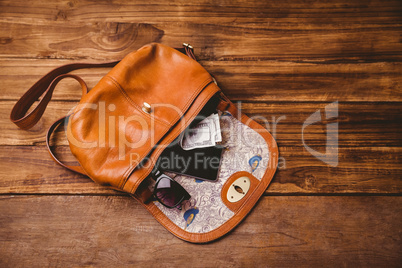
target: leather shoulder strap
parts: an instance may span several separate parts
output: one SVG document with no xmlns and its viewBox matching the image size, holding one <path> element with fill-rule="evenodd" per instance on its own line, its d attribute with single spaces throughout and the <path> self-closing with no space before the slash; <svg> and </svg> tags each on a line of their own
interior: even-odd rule
<svg viewBox="0 0 402 268">
<path fill-rule="evenodd" d="M 112 67 L 118 63 L 118 61 L 114 62 L 100 63 L 77 63 L 64 65 L 53 70 L 48 73 L 36 82 L 16 103 L 11 111 L 10 118 L 12 122 L 22 129 L 30 129 L 37 123 L 43 114 L 52 96 L 55 87 L 63 78 L 70 77 L 78 80 L 84 89 L 86 86 L 83 80 L 79 77 L 75 75 L 65 75 L 74 70 L 86 68 L 105 67 Z M 29 109 L 43 94 L 43 97 L 35 108 L 31 112 L 27 113 Z"/>
</svg>

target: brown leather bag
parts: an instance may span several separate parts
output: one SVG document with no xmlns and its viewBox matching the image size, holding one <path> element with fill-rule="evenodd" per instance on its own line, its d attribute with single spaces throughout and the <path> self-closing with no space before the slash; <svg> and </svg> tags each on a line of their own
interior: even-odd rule
<svg viewBox="0 0 402 268">
<path fill-rule="evenodd" d="M 11 113 L 11 120 L 22 129 L 29 129 L 37 123 L 51 98 L 54 88 L 61 79 L 68 77 L 76 79 L 82 85 L 83 95 L 80 102 L 71 113 L 55 122 L 50 128 L 46 138 L 50 154 L 56 162 L 69 169 L 87 176 L 99 184 L 128 193 L 136 199 L 165 227 L 175 235 L 187 241 L 200 243 L 214 240 L 229 232 L 246 216 L 267 188 L 276 170 L 278 153 L 275 141 L 268 131 L 257 123 L 238 111 L 235 105 L 221 92 L 214 79 L 195 59 L 191 46 L 185 44 L 184 48 L 177 50 L 161 44 L 152 43 L 129 54 L 122 61 L 99 64 L 72 64 L 59 67 L 46 75 L 28 90 L 15 105 Z M 184 211 L 165 208 L 157 202 L 146 202 L 150 194 L 148 176 L 162 151 L 186 129 L 205 105 L 214 96 L 220 97 L 217 110 L 228 131 L 223 134 L 223 144 L 226 148 L 222 156 L 223 160 L 217 182 L 202 182 L 184 176 L 178 176 L 174 179 L 190 192 L 193 200 Z M 50 150 L 49 139 L 55 128 L 63 122 L 67 122 L 67 136 L 71 151 L 81 166 L 68 166 L 60 162 Z M 76 69 L 115 66 L 89 93 L 85 83 L 80 77 L 67 73 Z M 233 198 L 232 194 L 235 183 L 244 183 L 244 196 Z M 28 110 L 38 98 L 43 95 L 40 102 L 28 115 Z M 240 132 L 244 132 L 247 138 L 233 139 Z M 236 168 L 231 161 L 240 161 Z M 234 203 L 231 198 L 237 199 Z"/>
</svg>

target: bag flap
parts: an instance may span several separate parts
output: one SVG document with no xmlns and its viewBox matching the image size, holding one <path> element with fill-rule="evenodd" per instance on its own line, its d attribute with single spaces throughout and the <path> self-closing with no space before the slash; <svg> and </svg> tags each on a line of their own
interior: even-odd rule
<svg viewBox="0 0 402 268">
<path fill-rule="evenodd" d="M 172 48 L 159 44 L 150 44 L 128 55 L 118 64 L 86 95 L 82 99 L 71 115 L 68 125 L 68 138 L 71 150 L 89 176 L 98 183 L 122 189 L 126 180 L 133 170 L 158 142 L 183 116 L 203 89 L 213 81 L 209 73 L 197 62 Z M 152 107 L 149 114 L 143 107 L 148 104 Z"/>
</svg>

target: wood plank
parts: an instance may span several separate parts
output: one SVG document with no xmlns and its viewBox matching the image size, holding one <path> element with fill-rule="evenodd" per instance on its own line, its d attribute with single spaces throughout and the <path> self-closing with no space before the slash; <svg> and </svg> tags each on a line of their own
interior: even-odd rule
<svg viewBox="0 0 402 268">
<path fill-rule="evenodd" d="M 89 58 L 94 59 L 119 59 L 130 52 L 139 48 L 145 44 L 159 41 L 163 35 L 163 31 L 149 24 L 137 24 L 129 23 L 125 24 L 93 23 L 53 23 L 42 25 L 13 23 L 0 23 L 0 27 L 8 28 L 1 34 L 9 37 L 3 39 L 2 44 L 1 57 L 34 58 L 66 58 L 85 59 Z"/>
<path fill-rule="evenodd" d="M 0 227 L 1 246 L 0 247 L 1 263 L 2 267 L 27 266 L 56 266 L 68 264 L 74 266 L 130 266 L 152 267 L 161 263 L 168 263 L 172 266 L 187 266 L 190 258 L 197 258 L 192 266 L 199 267 L 224 266 L 244 266 L 251 267 L 274 266 L 293 266 L 295 262 L 300 266 L 311 267 L 323 266 L 340 267 L 399 267 L 401 259 L 401 240 L 400 223 L 402 219 L 401 197 L 264 197 L 248 217 L 231 233 L 218 241 L 200 246 L 181 241 L 173 236 L 158 223 L 134 200 L 128 197 L 33 196 L 2 196 L 0 200 L 0 215 L 2 215 Z"/>
<path fill-rule="evenodd" d="M 303 142 L 309 146 L 325 146 L 327 142 L 327 123 L 338 123 L 338 146 L 357 147 L 367 147 L 402 146 L 400 134 L 402 130 L 402 107 L 401 103 L 338 103 L 338 117 L 326 120 L 324 112 L 327 103 L 284 103 L 280 102 L 272 103 L 253 103 L 247 102 L 240 105 L 245 113 L 262 125 L 272 133 L 280 146 L 303 146 Z M 59 118 L 66 115 L 77 103 L 71 102 L 51 101 L 42 118 L 34 128 L 28 131 L 19 129 L 8 118 L 14 102 L 10 101 L 0 101 L 0 124 L 2 128 L 0 135 L 0 145 L 27 145 L 44 144 L 46 133 L 51 124 Z M 322 111 L 322 120 L 303 129 L 303 125 L 309 117 L 318 110 Z M 64 133 L 61 129 L 59 133 L 54 139 L 63 145 L 68 145 Z M 336 135 L 331 130 L 330 135 Z"/>
<path fill-rule="evenodd" d="M 401 158 L 402 148 L 363 148 L 359 147 L 353 148 L 339 148 L 339 166 L 332 167 L 316 158 L 301 147 L 280 147 L 280 158 L 278 171 L 266 192 L 267 195 L 322 194 L 400 194 L 402 190 L 402 171 Z M 67 170 L 52 161 L 45 146 L 0 146 L 0 194 L 107 194 L 114 195 L 120 193 L 98 186 L 89 179 Z M 72 165 L 77 164 L 67 146 L 56 147 L 56 154 L 65 162 Z"/>
<path fill-rule="evenodd" d="M 402 153 L 402 109 L 402 44 L 400 38 L 402 31 L 402 2 L 398 0 L 280 1 L 168 1 L 115 1 L 1 0 L 0 8 L 0 174 L 0 267 L 63 266 L 129 266 L 153 267 L 167 264 L 197 267 L 233 266 L 256 267 L 321 266 L 399 267 L 402 262 L 401 233 Z M 175 238 L 154 220 L 137 202 L 126 195 L 97 185 L 88 179 L 64 169 L 51 160 L 44 145 L 45 131 L 54 120 L 66 114 L 81 97 L 77 83 L 67 79 L 60 84 L 44 117 L 36 127 L 29 131 L 18 130 L 8 119 L 12 105 L 36 80 L 52 69 L 63 64 L 81 61 L 88 62 L 120 59 L 128 53 L 149 42 L 159 42 L 175 47 L 184 42 L 191 43 L 201 64 L 214 75 L 225 94 L 234 101 L 240 101 L 244 112 L 269 129 L 278 140 L 280 155 L 279 169 L 261 201 L 246 220 L 228 236 L 214 243 L 201 246 L 186 243 Z M 327 125 L 339 122 L 339 165 L 332 167 L 316 158 L 307 151 L 303 141 L 314 150 L 325 152 L 326 141 Z M 71 165 L 75 161 L 60 130 L 52 140 L 58 156 Z M 77 70 L 92 88 L 110 69 Z M 339 117 L 325 120 L 325 106 L 334 101 L 339 101 Z M 319 109 L 324 119 L 302 130 L 306 119 Z"/>
<path fill-rule="evenodd" d="M 2 1 L 1 15 L 3 20 L 10 21 L 49 21 L 53 20 L 80 21 L 93 21 L 103 17 L 109 21 L 123 20 L 127 21 L 140 20 L 149 20 L 153 22 L 179 22 L 185 19 L 194 21 L 209 18 L 208 22 L 222 21 L 236 23 L 232 18 L 254 20 L 270 18 L 283 19 L 310 19 L 315 22 L 331 23 L 334 18 L 357 22 L 384 21 L 388 22 L 392 19 L 396 20 L 400 19 L 398 12 L 402 7 L 400 2 L 396 0 L 351 1 L 343 0 L 333 2 L 329 1 L 307 2 L 302 0 L 294 1 L 290 4 L 282 1 L 263 2 L 256 0 L 251 0 L 246 2 L 238 1 L 234 4 L 211 3 L 200 0 L 196 0 L 189 2 L 173 1 L 168 4 L 164 0 L 154 1 L 150 4 L 144 0 L 129 2 L 122 0 L 110 2 L 93 2 L 89 0 L 85 0 L 74 2 L 60 2 L 56 0 L 50 0 L 45 3 L 38 0 L 33 0 L 28 3 L 22 0 Z M 360 13 L 363 20 L 360 20 Z"/>
<path fill-rule="evenodd" d="M 174 47 L 179 46 L 184 42 L 190 42 L 196 49 L 196 54 L 200 60 L 216 60 L 220 61 L 235 60 L 275 60 L 301 62 L 306 61 L 316 62 L 363 61 L 398 61 L 402 59 L 401 44 L 399 38 L 401 32 L 402 20 L 395 18 L 390 18 L 385 22 L 381 21 L 364 24 L 357 19 L 365 14 L 357 14 L 354 22 L 344 22 L 344 18 L 336 18 L 328 24 L 328 18 L 321 18 L 312 22 L 308 19 L 299 18 L 283 22 L 279 19 L 261 19 L 257 22 L 253 21 L 223 24 L 219 22 L 213 23 L 205 23 L 205 18 L 200 18 L 195 22 L 186 18 L 182 21 L 150 24 L 148 20 L 140 20 L 125 22 L 119 19 L 115 22 L 106 22 L 99 17 L 94 21 L 90 22 L 86 20 L 77 22 L 56 21 L 28 22 L 20 21 L 0 22 L 0 41 L 2 45 L 0 57 L 13 58 L 52 58 L 113 60 L 120 59 L 130 52 L 150 42 L 160 42 Z"/>
<path fill-rule="evenodd" d="M 52 160 L 45 146 L 0 146 L 0 159 L 2 160 L 0 164 L 0 193 L 4 194 L 29 193 L 66 194 L 98 194 L 121 195 L 119 192 L 101 186 L 95 183 L 90 179 L 86 177 L 65 169 Z M 76 166 L 77 162 L 69 150 L 69 146 L 61 146 L 55 149 L 56 155 L 61 158 L 63 162 Z"/>
<path fill-rule="evenodd" d="M 249 101 L 258 102 L 289 101 L 295 102 L 308 101 L 329 101 L 402 101 L 402 63 L 397 62 L 361 63 L 340 63 L 334 64 L 312 63 L 297 63 L 270 61 L 255 62 L 251 61 L 224 62 L 204 61 L 200 63 L 215 76 L 223 92 L 233 101 Z M 2 92 L 0 99 L 7 100 L 17 100 L 39 79 L 48 72 L 59 66 L 78 61 L 62 60 L 42 60 L 0 59 L 0 78 L 2 82 Z M 56 100 L 79 100 L 81 96 L 81 91 L 77 82 L 71 79 L 66 79 L 58 85 L 52 97 Z M 81 76 L 91 89 L 111 68 L 101 68 L 99 69 L 86 69 L 72 72 Z"/>
<path fill-rule="evenodd" d="M 154 2 L 151 6 L 147 1 L 102 3 L 87 1 L 61 3 L 57 1 L 43 3 L 37 0 L 28 2 L 22 1 L 2 1 L 0 10 L 2 26 L 0 31 L 5 32 L 2 42 L 5 48 L 10 47 L 10 53 L 18 57 L 36 50 L 33 55 L 41 55 L 45 57 L 75 57 L 80 56 L 110 58 L 140 40 L 136 35 L 138 28 L 144 27 L 154 37 L 172 45 L 185 41 L 191 43 L 202 50 L 198 54 L 201 59 L 235 59 L 254 58 L 298 60 L 306 58 L 321 60 L 346 59 L 394 60 L 401 57 L 401 45 L 398 38 L 402 21 L 400 15 L 402 7 L 399 1 L 357 1 L 317 2 L 293 1 L 291 5 L 282 1 L 256 1 L 238 2 L 234 5 L 213 4 L 202 1 L 187 2 L 184 6 L 181 2 Z M 18 52 L 13 48 L 24 47 L 29 49 Z M 34 47 L 27 47 L 26 43 L 35 41 Z M 41 37 L 45 34 L 48 38 L 37 38 L 37 32 Z M 90 55 L 88 49 L 97 52 Z M 80 47 L 74 40 L 80 40 Z M 75 37 L 70 36 L 75 31 Z M 69 42 L 72 46 L 66 46 Z"/>
</svg>

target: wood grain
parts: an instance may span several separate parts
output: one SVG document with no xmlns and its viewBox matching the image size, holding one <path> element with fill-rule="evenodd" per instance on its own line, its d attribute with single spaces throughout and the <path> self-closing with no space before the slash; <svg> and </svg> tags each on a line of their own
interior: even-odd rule
<svg viewBox="0 0 402 268">
<path fill-rule="evenodd" d="M 315 22 L 324 22 L 328 24 L 332 22 L 331 18 L 337 18 L 347 22 L 367 22 L 380 21 L 386 23 L 400 19 L 398 12 L 402 7 L 400 2 L 396 0 L 387 1 L 371 0 L 350 1 L 342 0 L 334 2 L 330 1 L 323 1 L 319 2 L 296 0 L 290 4 L 280 1 L 263 2 L 256 0 L 251 0 L 246 3 L 237 1 L 231 5 L 227 3 L 196 0 L 190 2 L 176 1 L 168 5 L 163 0 L 155 1 L 151 5 L 145 0 L 130 2 L 122 0 L 110 2 L 104 1 L 94 3 L 89 0 L 65 2 L 60 3 L 56 0 L 50 0 L 45 3 L 39 0 L 33 0 L 28 3 L 22 0 L 2 1 L 2 20 L 23 21 L 35 20 L 39 22 L 44 21 L 49 21 L 60 19 L 68 21 L 90 21 L 102 18 L 106 21 L 115 20 L 123 21 L 141 19 L 145 21 L 165 21 L 174 22 L 186 20 L 190 21 L 208 19 L 212 22 L 233 22 L 229 19 L 237 18 L 242 21 L 246 20 L 260 23 L 260 19 L 272 18 L 281 19 L 310 19 Z M 53 16 L 60 11 L 65 11 L 62 17 Z M 325 21 L 317 19 L 328 19 Z"/>
<path fill-rule="evenodd" d="M 322 29 L 313 29 L 315 25 L 308 25 L 300 29 L 303 19 L 296 22 L 272 25 L 268 20 L 250 27 L 243 23 L 239 26 L 235 23 L 226 25 L 216 24 L 206 24 L 202 21 L 195 22 L 163 23 L 152 24 L 120 22 L 76 22 L 70 23 L 53 21 L 33 24 L 0 22 L 0 31 L 2 50 L 1 57 L 21 58 L 53 58 L 113 60 L 120 59 L 130 52 L 148 43 L 158 41 L 174 47 L 180 46 L 182 42 L 189 42 L 196 47 L 196 54 L 200 60 L 216 60 L 220 61 L 235 60 L 274 60 L 302 62 L 307 61 L 322 63 L 323 59 L 327 62 L 336 62 L 340 60 L 357 61 L 400 61 L 402 57 L 401 48 L 399 37 L 401 23 L 394 25 L 383 25 L 379 27 L 365 25 L 356 29 L 347 26 L 329 31 Z M 194 35 L 195 31 L 201 34 Z"/>
<path fill-rule="evenodd" d="M 400 135 L 402 128 L 402 106 L 395 103 L 338 103 L 338 118 L 325 119 L 324 111 L 327 103 L 251 103 L 245 102 L 240 104 L 243 112 L 262 125 L 272 133 L 280 146 L 304 146 L 303 142 L 310 147 L 327 145 L 327 134 L 334 135 L 333 131 L 327 132 L 327 123 L 338 123 L 338 145 L 349 147 L 385 147 L 402 146 Z M 9 121 L 9 114 L 15 102 L 5 101 L 0 101 L 0 123 L 2 127 L 0 134 L 0 145 L 27 145 L 44 144 L 47 130 L 53 122 L 69 113 L 76 104 L 75 102 L 64 102 L 54 101 L 50 103 L 43 117 L 35 127 L 28 131 L 20 129 Z M 319 109 L 323 115 L 322 121 L 303 128 L 305 121 Z M 65 134 L 61 128 L 59 134 L 55 138 L 56 144 L 68 145 Z"/>
<path fill-rule="evenodd" d="M 190 42 L 202 50 L 197 53 L 201 59 L 228 60 L 261 59 L 305 60 L 304 59 L 329 61 L 342 59 L 359 60 L 393 60 L 401 58 L 400 29 L 402 22 L 400 15 L 402 7 L 399 1 L 341 1 L 321 3 L 301 1 L 295 1 L 290 5 L 285 2 L 247 1 L 247 6 L 241 3 L 233 4 L 198 1 L 166 5 L 164 1 L 156 2 L 151 5 L 146 1 L 102 3 L 95 3 L 91 1 L 47 2 L 45 6 L 41 1 L 37 0 L 28 3 L 24 1 L 3 2 L 1 12 L 4 50 L 8 51 L 8 56 L 19 57 L 26 55 L 33 57 L 83 57 L 107 58 L 114 57 L 118 50 L 122 57 L 135 36 L 137 23 L 147 22 L 146 27 L 152 28 L 150 36 L 162 37 L 162 41 L 174 47 L 178 42 Z M 25 49 L 21 55 L 16 47 L 30 48 L 26 43 L 36 41 L 33 50 Z M 111 45 L 113 53 L 105 53 Z M 95 38 L 106 31 L 106 36 Z M 102 22 L 112 23 L 111 28 Z M 35 38 L 40 36 L 47 35 L 46 38 Z M 60 32 L 67 33 L 60 37 Z"/>
<path fill-rule="evenodd" d="M 273 102 L 281 101 L 302 102 L 313 102 L 348 101 L 361 102 L 365 101 L 376 102 L 402 101 L 401 79 L 402 75 L 402 63 L 398 62 L 345 63 L 321 63 L 265 61 L 231 61 L 227 62 L 201 61 L 201 63 L 209 72 L 215 76 L 224 93 L 234 101 Z M 14 59 L 8 60 L 0 59 L 0 76 L 2 93 L 0 99 L 5 100 L 17 100 L 32 85 L 45 74 L 53 69 L 62 65 L 79 61 L 63 60 L 30 60 Z M 81 94 L 78 83 L 71 79 L 65 79 L 57 87 L 52 98 L 57 100 L 79 101 Z M 86 69 L 73 72 L 80 75 L 87 83 L 91 89 L 110 69 L 102 68 L 100 69 Z"/>
<path fill-rule="evenodd" d="M 121 23 L 80 23 L 76 24 L 61 22 L 63 23 L 51 23 L 42 27 L 37 24 L 32 25 L 28 24 L 6 23 L 0 23 L 0 27 L 5 30 L 2 35 L 9 35 L 10 31 L 15 34 L 8 38 L 2 37 L 2 51 L 1 56 L 9 58 L 68 58 L 85 59 L 90 55 L 99 55 L 97 59 L 120 59 L 124 55 L 139 48 L 145 44 L 159 41 L 163 35 L 163 30 L 160 30 L 149 24 Z M 51 43 L 42 43 L 46 40 L 51 41 Z M 60 39 L 60 32 L 63 32 L 62 39 Z"/>
<path fill-rule="evenodd" d="M 400 265 L 401 257 L 401 243 L 400 223 L 402 219 L 401 198 L 389 197 L 264 197 L 248 217 L 231 234 L 216 242 L 204 245 L 193 245 L 175 238 L 167 231 L 144 209 L 134 200 L 128 197 L 30 196 L 8 196 L 0 198 L 0 215 L 3 215 L 0 222 L 0 242 L 1 267 L 20 266 L 132 266 L 151 267 L 165 263 L 171 266 L 186 266 L 191 259 L 193 267 L 239 266 L 243 267 L 270 266 L 293 266 L 295 262 L 300 266 L 333 266 L 396 267 Z"/>
<path fill-rule="evenodd" d="M 0 267 L 86 266 L 155 266 L 236 267 L 290 267 L 399 267 L 402 260 L 401 240 L 402 144 L 401 133 L 402 85 L 402 2 L 398 0 L 280 1 L 210 1 L 201 0 L 153 1 L 31 0 L 1 0 L 0 8 Z M 175 238 L 161 226 L 136 202 L 127 196 L 99 186 L 88 179 L 63 169 L 51 160 L 44 145 L 45 132 L 51 123 L 68 112 L 80 98 L 79 86 L 71 80 L 61 81 L 44 116 L 36 127 L 29 131 L 19 130 L 9 122 L 9 114 L 13 104 L 29 87 L 47 72 L 63 64 L 121 59 L 128 53 L 149 42 L 158 42 L 175 47 L 184 42 L 191 43 L 200 62 L 217 80 L 224 93 L 233 101 L 240 101 L 243 111 L 267 128 L 278 141 L 281 160 L 273 181 L 249 217 L 229 235 L 214 243 L 203 245 L 189 244 Z M 339 123 L 339 164 L 335 168 L 325 164 L 306 151 L 302 141 L 316 151 L 325 152 L 327 127 L 331 123 Z M 304 121 L 319 109 L 323 118 L 326 105 L 338 100 L 339 116 L 334 119 L 325 119 L 302 130 Z M 75 163 L 60 130 L 52 140 L 58 156 L 69 163 Z M 81 69 L 74 73 L 82 76 L 91 89 L 110 69 Z"/>
<path fill-rule="evenodd" d="M 402 190 L 402 181 L 401 148 L 380 147 L 350 148 L 339 148 L 339 163 L 337 167 L 332 167 L 314 157 L 302 147 L 291 147 L 279 146 L 280 154 L 279 168 L 272 182 L 266 192 L 267 195 L 330 194 L 400 194 Z M 50 157 L 45 146 L 0 146 L 0 194 L 65 194 L 102 194 L 115 195 L 117 192 L 98 186 L 89 179 L 67 170 L 55 163 Z M 77 164 L 67 146 L 56 147 L 56 154 L 65 162 L 72 165 Z"/>
</svg>

